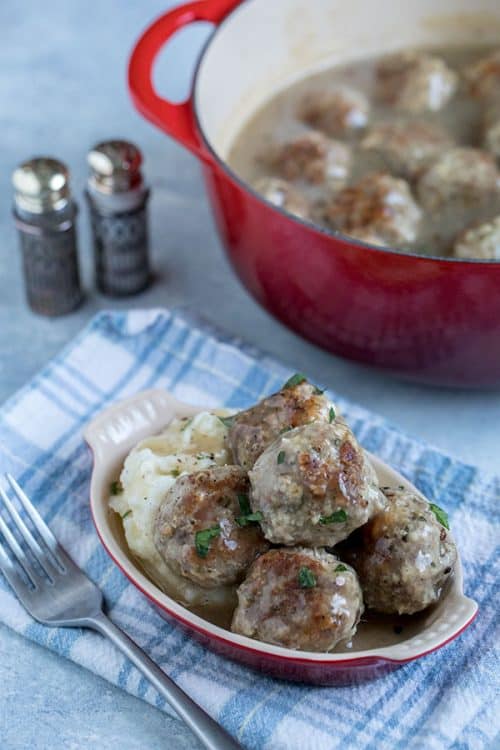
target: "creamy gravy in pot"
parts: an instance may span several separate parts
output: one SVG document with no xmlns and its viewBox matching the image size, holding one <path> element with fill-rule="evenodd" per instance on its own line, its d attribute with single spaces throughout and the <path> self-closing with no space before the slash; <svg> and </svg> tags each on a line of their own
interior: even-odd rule
<svg viewBox="0 0 500 750">
<path fill-rule="evenodd" d="M 402 112 L 376 99 L 376 68 L 381 58 L 365 59 L 348 65 L 336 67 L 308 77 L 279 92 L 258 111 L 242 128 L 231 148 L 228 162 L 237 175 L 258 189 L 259 181 L 267 177 L 283 177 L 270 157 L 283 144 L 311 131 L 312 127 L 299 119 L 304 98 L 314 92 L 325 92 L 339 85 L 346 86 L 363 93 L 369 99 L 371 107 L 367 126 L 350 136 L 329 136 L 342 141 L 352 147 L 352 165 L 346 185 L 353 186 L 365 175 L 375 172 L 384 172 L 400 177 L 379 153 L 361 148 L 360 144 L 375 124 L 403 119 L 407 122 L 424 121 L 436 124 L 447 132 L 456 145 L 483 149 L 483 138 L 485 115 L 485 104 L 468 93 L 462 72 L 476 61 L 493 52 L 491 47 L 469 46 L 419 50 L 441 58 L 458 76 L 457 90 L 445 106 L 436 111 L 417 113 Z M 500 215 L 500 175 L 499 189 L 478 206 L 467 206 L 457 215 L 457 208 L 432 210 L 421 203 L 422 188 L 418 189 L 418 179 L 407 178 L 412 195 L 422 212 L 415 239 L 407 241 L 389 241 L 374 243 L 429 255 L 452 255 L 454 242 L 459 233 L 475 223 L 488 221 Z M 338 229 L 349 235 L 349 231 L 337 226 L 325 210 L 325 205 L 332 200 L 332 192 L 319 184 L 312 185 L 299 178 L 288 179 L 309 201 L 311 208 L 309 220 L 334 232 Z"/>
</svg>

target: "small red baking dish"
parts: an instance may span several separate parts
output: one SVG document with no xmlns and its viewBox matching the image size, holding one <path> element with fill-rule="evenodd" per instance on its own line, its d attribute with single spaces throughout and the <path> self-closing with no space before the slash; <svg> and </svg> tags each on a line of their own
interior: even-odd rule
<svg viewBox="0 0 500 750">
<path fill-rule="evenodd" d="M 88 425 L 85 431 L 85 438 L 93 453 L 94 460 L 90 496 L 92 516 L 99 537 L 108 554 L 127 577 L 165 617 L 174 621 L 207 647 L 226 657 L 280 678 L 322 685 L 349 684 L 373 678 L 443 647 L 470 625 L 477 613 L 477 604 L 463 594 L 461 565 L 459 559 L 450 583 L 437 605 L 408 622 L 403 633 L 396 632 L 391 623 L 373 623 L 365 626 L 362 637 L 356 636 L 351 649 L 346 646 L 331 653 L 314 653 L 283 648 L 235 634 L 197 615 L 167 595 L 148 578 L 128 548 L 119 516 L 109 508 L 109 486 L 119 474 L 125 458 L 133 446 L 146 437 L 158 432 L 174 418 L 192 416 L 201 408 L 180 403 L 163 390 L 156 389 L 140 393 L 105 410 Z M 370 456 L 381 484 L 394 486 L 403 485 L 417 492 L 404 478 L 375 457 Z"/>
</svg>

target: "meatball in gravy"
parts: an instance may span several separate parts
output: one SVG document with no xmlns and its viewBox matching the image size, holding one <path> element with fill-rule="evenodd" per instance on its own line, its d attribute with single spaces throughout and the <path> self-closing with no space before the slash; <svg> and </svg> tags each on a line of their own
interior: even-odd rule
<svg viewBox="0 0 500 750">
<path fill-rule="evenodd" d="M 332 137 L 342 138 L 355 134 L 366 127 L 369 118 L 370 104 L 367 96 L 360 91 L 344 85 L 336 87 L 330 90 L 323 90 L 310 92 L 303 98 L 299 111 L 299 115 L 302 120 L 316 129 L 320 130 Z"/>
<path fill-rule="evenodd" d="M 354 530 L 365 523 L 384 506 L 384 497 L 380 491 L 374 469 L 351 431 L 342 419 L 338 418 L 331 423 L 317 422 L 299 427 L 283 434 L 263 452 L 250 472 L 252 508 L 262 514 L 261 524 L 265 537 L 273 543 L 289 545 L 332 546 L 344 539 Z"/>
<path fill-rule="evenodd" d="M 455 92 L 458 84 L 458 75 L 441 58 L 425 52 L 419 52 L 410 50 L 394 54 L 383 58 L 376 67 L 377 94 L 380 101 L 399 110 L 411 113 L 419 113 L 427 111 L 436 111 L 442 109 Z"/>
<path fill-rule="evenodd" d="M 466 259 L 489 260 L 500 260 L 500 215 L 490 222 L 486 222 L 474 227 L 469 228 L 460 234 L 455 243 L 454 248 L 454 253 L 455 257 Z"/>
<path fill-rule="evenodd" d="M 464 74 L 465 79 L 468 85 L 469 93 L 474 97 L 486 102 L 495 99 L 500 99 L 500 49 L 498 49 L 476 61 L 467 68 Z"/>
<path fill-rule="evenodd" d="M 333 227 L 352 236 L 360 238 L 371 234 L 380 238 L 380 243 L 391 244 L 411 243 L 416 239 L 418 226 L 421 218 L 421 211 L 413 197 L 409 186 L 404 180 L 396 178 L 384 173 L 373 173 L 364 177 L 356 184 L 341 191 L 333 200 L 327 209 L 327 217 Z"/>
<path fill-rule="evenodd" d="M 428 169 L 419 182 L 418 189 L 419 198 L 423 206 L 430 211 L 438 211 L 447 204 L 458 203 L 468 206 L 484 203 L 497 199 L 500 193 L 500 175 L 493 156 L 486 152 L 478 149 L 466 147 L 457 147 L 446 152 Z"/>
<path fill-rule="evenodd" d="M 382 122 L 372 127 L 361 143 L 361 148 L 376 155 L 380 160 L 391 172 L 408 180 L 414 180 L 444 152 L 453 146 L 453 140 L 449 134 L 443 127 L 425 120 L 408 121 L 404 120 L 396 120 L 392 122 Z"/>
<path fill-rule="evenodd" d="M 276 645 L 307 651 L 330 652 L 340 641 L 352 639 L 363 610 L 363 597 L 356 574 L 351 567 L 341 562 L 334 556 L 322 550 L 295 548 L 271 550 L 258 558 L 251 567 L 246 579 L 238 588 L 238 605 L 234 614 L 231 628 L 233 632 Z"/>
<path fill-rule="evenodd" d="M 222 466 L 200 471 L 180 477 L 168 491 L 158 511 L 154 532 L 154 541 L 157 549 L 166 564 L 177 573 L 203 587 L 209 588 L 241 581 L 248 567 L 257 556 L 268 548 L 258 524 L 253 519 L 248 499 L 249 484 L 246 474 L 239 466 Z"/>
<path fill-rule="evenodd" d="M 294 186 L 288 182 L 279 178 L 267 177 L 262 177 L 254 185 L 255 190 L 263 196 L 267 200 L 282 209 L 301 218 L 306 219 L 310 217 L 310 208 L 309 203 L 303 194 Z"/>
<path fill-rule="evenodd" d="M 388 504 L 385 509 L 369 521 L 359 533 L 359 537 L 353 550 L 345 555 L 359 575 L 364 594 L 364 600 L 367 607 L 382 613 L 412 614 L 422 610 L 438 600 L 444 585 L 452 572 L 457 556 L 455 545 L 448 530 L 438 519 L 443 512 L 408 490 L 386 491 Z"/>
<path fill-rule="evenodd" d="M 229 430 L 229 442 L 236 463 L 249 471 L 257 459 L 266 448 L 282 433 L 293 428 L 315 421 L 328 422 L 333 406 L 321 390 L 297 375 L 278 392 L 264 399 L 252 407 L 235 415 Z"/>
<path fill-rule="evenodd" d="M 344 185 L 350 173 L 351 165 L 351 150 L 349 146 L 339 141 L 332 140 L 320 132 L 312 131 L 299 136 L 277 148 L 272 161 L 272 166 L 283 177 L 288 180 L 296 180 L 315 185 L 324 185 L 333 190 L 338 189 Z"/>
</svg>

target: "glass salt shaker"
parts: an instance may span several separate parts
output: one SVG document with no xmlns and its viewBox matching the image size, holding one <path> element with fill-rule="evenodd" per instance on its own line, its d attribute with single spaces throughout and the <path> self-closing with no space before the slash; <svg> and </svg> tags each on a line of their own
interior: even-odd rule
<svg viewBox="0 0 500 750">
<path fill-rule="evenodd" d="M 87 185 L 87 197 L 90 209 L 93 237 L 96 283 L 102 293 L 112 296 L 126 296 L 138 293 L 146 288 L 151 280 L 149 257 L 147 218 L 147 202 L 150 191 L 144 184 L 141 172 L 142 155 L 136 146 L 124 140 L 112 140 L 98 143 L 89 153 L 87 159 L 91 170 Z"/>
<path fill-rule="evenodd" d="M 76 308 L 82 300 L 77 253 L 76 226 L 77 207 L 71 196 L 69 185 L 69 174 L 65 165 L 56 159 L 45 157 L 37 157 L 20 164 L 13 173 L 14 201 L 13 213 L 16 227 L 19 233 L 23 264 L 25 287 L 28 304 L 34 312 L 48 316 L 59 316 L 70 312 Z"/>
</svg>

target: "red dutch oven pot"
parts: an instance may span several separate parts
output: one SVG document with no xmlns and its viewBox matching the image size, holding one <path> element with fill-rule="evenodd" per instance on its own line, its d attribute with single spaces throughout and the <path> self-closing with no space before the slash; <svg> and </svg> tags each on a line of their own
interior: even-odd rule
<svg viewBox="0 0 500 750">
<path fill-rule="evenodd" d="M 408 46 L 484 41 L 493 43 L 500 18 L 500 7 L 496 0 L 408 0 L 403 9 L 398 0 L 385 0 L 382 13 L 378 3 L 320 0 L 208 0 L 188 3 L 161 16 L 144 32 L 133 51 L 129 65 L 129 87 L 135 105 L 144 116 L 199 157 L 219 232 L 232 264 L 245 287 L 271 313 L 298 333 L 336 354 L 377 366 L 421 382 L 451 386 L 488 387 L 500 385 L 500 263 L 422 256 L 374 247 L 342 235 L 334 235 L 281 211 L 261 198 L 231 170 L 226 160 L 231 141 L 251 113 L 275 91 L 304 74 L 327 65 Z M 153 65 L 160 50 L 176 31 L 195 21 L 210 21 L 217 27 L 198 62 L 190 99 L 178 105 L 158 96 L 152 82 Z"/>
</svg>

